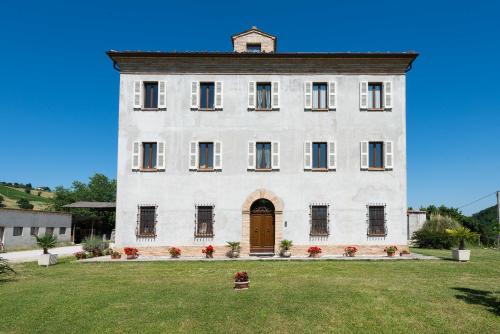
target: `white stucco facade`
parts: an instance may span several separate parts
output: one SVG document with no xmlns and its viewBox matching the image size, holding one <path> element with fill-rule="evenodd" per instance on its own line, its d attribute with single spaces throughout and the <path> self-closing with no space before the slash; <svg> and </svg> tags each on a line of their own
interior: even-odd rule
<svg viewBox="0 0 500 334">
<path fill-rule="evenodd" d="M 295 245 L 343 246 L 348 245 L 374 246 L 392 244 L 407 245 L 406 116 L 406 83 L 404 74 L 292 73 L 253 74 L 249 73 L 177 73 L 173 71 L 153 73 L 127 73 L 121 72 L 120 81 L 116 230 L 117 246 L 158 247 L 175 246 L 192 247 L 210 244 L 221 247 L 228 241 L 241 241 L 248 232 L 241 229 L 249 227 L 244 224 L 243 206 L 248 197 L 257 190 L 265 190 L 279 198 L 283 205 L 280 237 L 293 240 Z M 189 151 L 191 141 L 222 142 L 222 167 L 220 171 L 210 172 L 191 171 L 189 167 Z M 393 141 L 393 169 L 374 172 L 361 169 L 360 146 L 361 141 Z M 134 85 L 136 81 L 166 81 L 166 111 L 143 111 L 134 109 Z M 223 82 L 223 108 L 212 112 L 195 111 L 190 108 L 191 85 L 193 81 Z M 157 172 L 136 171 L 132 169 L 133 143 L 138 142 L 165 142 L 165 169 Z M 305 141 L 336 142 L 336 168 L 327 172 L 304 170 L 304 145 Z M 392 109 L 383 111 L 372 112 L 360 109 L 360 81 L 377 82 L 392 82 Z M 336 82 L 336 109 L 324 112 L 313 112 L 304 108 L 304 83 L 308 82 Z M 279 170 L 260 172 L 247 169 L 249 141 L 279 142 Z M 279 110 L 264 112 L 248 110 L 248 85 L 249 81 L 262 82 L 279 82 Z M 197 239 L 194 235 L 195 223 L 195 205 L 209 204 L 214 206 L 214 238 Z M 329 236 L 320 238 L 310 236 L 310 205 L 316 203 L 327 204 L 329 208 Z M 136 236 L 139 205 L 157 205 L 156 238 L 141 238 Z M 386 237 L 368 237 L 367 206 L 371 204 L 383 204 L 386 209 Z"/>
</svg>

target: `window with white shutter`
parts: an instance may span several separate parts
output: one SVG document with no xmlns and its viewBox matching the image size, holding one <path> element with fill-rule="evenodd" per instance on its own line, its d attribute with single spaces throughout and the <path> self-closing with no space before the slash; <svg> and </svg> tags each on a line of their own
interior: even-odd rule
<svg viewBox="0 0 500 334">
<path fill-rule="evenodd" d="M 192 141 L 190 142 L 189 161 L 189 169 L 192 170 L 196 170 L 198 165 L 198 142 L 194 141 Z"/>
<path fill-rule="evenodd" d="M 134 109 L 141 109 L 142 105 L 142 82 L 140 81 L 134 81 Z"/>
<path fill-rule="evenodd" d="M 361 81 L 360 84 L 360 98 L 359 96 L 360 102 L 360 109 L 362 110 L 366 110 L 368 107 L 368 82 L 366 81 Z"/>
<path fill-rule="evenodd" d="M 304 169 L 306 170 L 310 170 L 312 167 L 312 142 L 310 142 L 306 141 L 304 144 Z"/>
<path fill-rule="evenodd" d="M 139 170 L 140 168 L 140 149 L 141 143 L 137 141 L 133 143 L 132 154 L 132 169 L 135 170 Z"/>
<path fill-rule="evenodd" d="M 158 108 L 161 109 L 166 109 L 167 105 L 167 91 L 166 93 L 167 87 L 167 82 L 165 81 L 159 81 L 159 87 L 158 104 Z"/>
<path fill-rule="evenodd" d="M 191 84 L 190 104 L 190 108 L 193 109 L 198 109 L 199 105 L 198 106 L 199 101 L 198 97 L 199 89 L 199 82 L 197 81 L 192 81 Z"/>
<path fill-rule="evenodd" d="M 328 169 L 331 170 L 335 170 L 336 168 L 337 157 L 336 156 L 336 143 L 334 142 L 329 142 L 328 145 Z"/>
<path fill-rule="evenodd" d="M 304 108 L 307 109 L 311 109 L 312 107 L 312 82 L 308 81 L 304 83 Z"/>
<path fill-rule="evenodd" d="M 223 107 L 223 83 L 220 81 L 216 81 L 215 84 L 215 108 L 218 109 L 222 109 Z"/>
<path fill-rule="evenodd" d="M 166 149 L 165 144 L 164 142 L 158 142 L 157 149 L 157 169 L 160 170 L 164 170 L 165 168 L 165 153 Z"/>
<path fill-rule="evenodd" d="M 360 159 L 361 169 L 368 169 L 368 141 L 362 141 L 360 144 Z"/>
<path fill-rule="evenodd" d="M 328 93 L 329 91 L 328 109 L 331 110 L 335 110 L 337 106 L 337 87 L 336 82 L 329 82 Z"/>
<path fill-rule="evenodd" d="M 393 85 L 391 81 L 388 81 L 384 82 L 384 107 L 386 110 L 390 110 L 392 109 L 393 101 L 393 95 L 392 93 L 393 89 Z"/>
<path fill-rule="evenodd" d="M 275 81 L 276 82 L 272 82 L 272 108 L 275 109 L 279 109 L 280 103 L 279 98 L 280 100 L 279 93 L 279 82 Z"/>
<path fill-rule="evenodd" d="M 214 169 L 219 170 L 223 169 L 222 168 L 222 144 L 220 141 L 216 141 L 214 144 L 215 147 L 214 152 Z"/>
<path fill-rule="evenodd" d="M 394 157 L 393 150 L 393 142 L 391 141 L 386 141 L 385 144 L 384 153 L 385 151 L 385 159 L 384 166 L 386 170 L 389 169 L 393 169 L 393 155 Z"/>
<path fill-rule="evenodd" d="M 272 155 L 271 162 L 272 168 L 273 170 L 277 170 L 280 169 L 280 143 L 275 141 L 276 142 L 272 142 L 272 146 L 271 151 Z"/>
<path fill-rule="evenodd" d="M 254 170 L 256 165 L 256 153 L 255 155 L 256 147 L 256 142 L 254 141 L 249 141 L 247 146 L 248 158 L 247 169 L 250 170 Z"/>
<path fill-rule="evenodd" d="M 256 101 L 256 82 L 252 81 L 251 80 L 248 84 L 248 109 L 255 109 Z"/>
</svg>

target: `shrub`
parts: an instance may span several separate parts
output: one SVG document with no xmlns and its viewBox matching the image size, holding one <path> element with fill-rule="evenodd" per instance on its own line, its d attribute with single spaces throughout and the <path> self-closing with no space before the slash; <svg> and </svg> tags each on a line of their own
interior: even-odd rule
<svg viewBox="0 0 500 334">
<path fill-rule="evenodd" d="M 355 246 L 349 246 L 345 247 L 344 251 L 346 255 L 354 255 L 358 250 L 359 249 Z"/>
<path fill-rule="evenodd" d="M 322 249 L 320 247 L 314 246 L 312 246 L 308 248 L 308 253 L 311 255 L 318 254 L 322 253 Z"/>
<path fill-rule="evenodd" d="M 181 249 L 176 247 L 171 247 L 170 249 L 169 247 L 169 252 L 172 257 L 179 257 L 181 254 Z"/>
<path fill-rule="evenodd" d="M 138 249 L 130 247 L 126 247 L 124 248 L 124 252 L 127 256 L 131 255 L 135 256 L 139 255 Z"/>
<path fill-rule="evenodd" d="M 101 237 L 95 237 L 91 238 L 88 238 L 84 239 L 83 243 L 82 248 L 86 251 L 93 254 L 95 256 L 102 256 L 104 252 L 108 247 L 108 242 L 104 241 Z"/>
<path fill-rule="evenodd" d="M 237 272 L 236 274 L 235 272 L 234 278 L 235 282 L 248 282 L 249 278 L 247 272 Z"/>
<path fill-rule="evenodd" d="M 16 202 L 18 206 L 22 209 L 26 209 L 30 210 L 33 209 L 34 206 L 26 199 L 25 198 L 21 198 Z"/>
<path fill-rule="evenodd" d="M 235 258 L 239 257 L 240 247 L 240 242 L 232 241 L 228 241 L 226 247 L 230 248 L 226 254 L 229 258 Z"/>
<path fill-rule="evenodd" d="M 280 250 L 283 252 L 288 251 L 292 248 L 293 244 L 292 240 L 283 239 L 280 243 Z"/>
<path fill-rule="evenodd" d="M 392 254 L 396 253 L 398 249 L 396 245 L 389 245 L 391 246 L 387 246 L 384 248 L 384 252 L 386 252 L 388 254 Z"/>
<path fill-rule="evenodd" d="M 49 254 L 47 249 L 53 248 L 56 246 L 57 242 L 57 237 L 51 234 L 46 234 L 42 236 L 38 236 L 36 235 L 34 236 L 36 240 L 38 246 L 43 249 L 43 254 Z"/>
<path fill-rule="evenodd" d="M 4 274 L 15 273 L 15 272 L 9 265 L 7 260 L 1 257 L 0 258 L 0 274 Z"/>
<path fill-rule="evenodd" d="M 202 253 L 205 254 L 210 255 L 208 256 L 213 255 L 214 252 L 215 254 L 215 250 L 213 246 L 212 245 L 208 245 L 208 246 L 202 249 Z"/>
<path fill-rule="evenodd" d="M 468 241 L 474 241 L 478 239 L 479 235 L 478 233 L 473 232 L 469 229 L 465 227 L 461 226 L 458 227 L 454 229 L 447 229 L 446 232 L 449 235 L 459 244 L 459 250 L 464 250 L 465 248 L 465 242 Z"/>
<path fill-rule="evenodd" d="M 444 216 L 438 214 L 436 215 L 432 215 L 424 224 L 420 230 L 415 231 L 412 237 L 412 241 L 415 246 L 421 248 L 450 249 L 454 244 L 454 238 L 445 231 L 448 229 L 453 229 L 459 226 L 456 220 L 450 217 Z"/>
<path fill-rule="evenodd" d="M 79 251 L 81 252 L 77 252 L 74 254 L 76 259 L 79 260 L 84 259 L 88 256 L 87 255 L 85 251 Z"/>
</svg>

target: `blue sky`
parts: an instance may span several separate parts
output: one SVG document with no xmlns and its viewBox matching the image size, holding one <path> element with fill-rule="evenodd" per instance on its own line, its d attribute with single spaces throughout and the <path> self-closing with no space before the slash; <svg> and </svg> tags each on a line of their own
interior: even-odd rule
<svg viewBox="0 0 500 334">
<path fill-rule="evenodd" d="M 176 4 L 164 1 L 149 2 L 123 1 L 3 1 L 0 5 L 0 153 L 0 181 L 30 182 L 34 185 L 70 185 L 73 180 L 84 180 L 97 171 L 112 177 L 116 175 L 118 76 L 104 52 L 109 49 L 126 50 L 231 50 L 230 35 L 254 25 L 279 37 L 279 51 L 396 51 L 415 50 L 421 53 L 408 77 L 408 189 L 409 205 L 443 204 L 459 206 L 500 188 L 500 95 L 498 86 L 500 51 L 500 4 L 483 0 L 476 5 L 454 1 L 317 1 L 253 1 L 250 9 L 247 1 L 180 1 Z M 463 209 L 466 214 L 495 203 L 491 197 Z"/>
</svg>

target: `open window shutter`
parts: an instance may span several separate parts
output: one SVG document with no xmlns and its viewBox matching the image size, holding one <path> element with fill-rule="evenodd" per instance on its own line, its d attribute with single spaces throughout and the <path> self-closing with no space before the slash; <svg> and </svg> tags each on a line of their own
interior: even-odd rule
<svg viewBox="0 0 500 334">
<path fill-rule="evenodd" d="M 157 145 L 157 164 L 156 168 L 159 169 L 165 169 L 165 143 L 163 142 L 158 142 Z"/>
<path fill-rule="evenodd" d="M 277 109 L 279 108 L 279 82 L 272 82 L 272 108 Z"/>
<path fill-rule="evenodd" d="M 384 165 L 385 169 L 393 169 L 393 142 L 391 141 L 386 141 L 385 144 L 385 158 Z"/>
<path fill-rule="evenodd" d="M 132 169 L 134 170 L 138 170 L 140 167 L 140 142 L 134 142 L 133 145 L 132 164 Z"/>
<path fill-rule="evenodd" d="M 256 143 L 253 141 L 249 141 L 248 144 L 248 164 L 247 169 L 252 170 L 254 170 L 256 165 L 256 159 L 255 161 L 256 156 L 255 152 L 256 148 Z"/>
<path fill-rule="evenodd" d="M 367 81 L 363 81 L 361 82 L 360 83 L 360 109 L 367 109 L 368 103 L 368 83 Z"/>
<path fill-rule="evenodd" d="M 387 109 L 392 109 L 392 90 L 393 88 L 392 81 L 386 81 L 384 84 L 384 108 Z"/>
<path fill-rule="evenodd" d="M 360 159 L 361 169 L 368 169 L 368 145 L 369 147 L 368 141 L 362 141 L 360 144 Z"/>
<path fill-rule="evenodd" d="M 311 109 L 312 107 L 312 82 L 309 81 L 304 83 L 304 108 L 307 109 Z"/>
<path fill-rule="evenodd" d="M 167 105 L 166 104 L 166 97 L 167 82 L 165 81 L 159 81 L 159 87 L 158 104 L 158 108 L 165 109 Z"/>
<path fill-rule="evenodd" d="M 214 169 L 215 169 L 219 170 L 222 169 L 222 143 L 219 141 L 218 141 L 214 143 Z"/>
<path fill-rule="evenodd" d="M 329 90 L 328 88 L 329 93 L 328 108 L 331 110 L 336 109 L 337 105 L 337 98 L 336 100 L 337 93 L 337 89 L 336 82 L 329 82 Z"/>
<path fill-rule="evenodd" d="M 218 109 L 222 109 L 223 107 L 223 84 L 221 81 L 217 81 L 216 83 L 215 81 L 215 108 Z"/>
<path fill-rule="evenodd" d="M 304 169 L 308 170 L 312 168 L 312 142 L 305 142 L 304 145 Z"/>
<path fill-rule="evenodd" d="M 197 81 L 192 81 L 191 84 L 191 92 L 190 105 L 191 109 L 198 109 L 199 105 L 198 92 L 199 94 L 199 82 Z"/>
<path fill-rule="evenodd" d="M 256 82 L 252 81 L 251 80 L 248 84 L 248 108 L 251 109 L 255 109 L 256 101 Z"/>
<path fill-rule="evenodd" d="M 142 82 L 140 81 L 134 81 L 134 109 L 140 109 L 142 105 L 141 100 L 142 102 Z"/>
<path fill-rule="evenodd" d="M 278 142 L 272 142 L 272 152 L 271 163 L 272 169 L 280 169 L 280 143 Z"/>
<path fill-rule="evenodd" d="M 328 169 L 335 170 L 336 168 L 337 157 L 336 156 L 336 143 L 334 142 L 329 142 L 328 145 Z"/>
<path fill-rule="evenodd" d="M 193 141 L 191 142 L 190 143 L 189 165 L 189 169 L 192 170 L 196 170 L 198 165 L 198 142 L 194 141 Z"/>
</svg>

